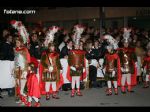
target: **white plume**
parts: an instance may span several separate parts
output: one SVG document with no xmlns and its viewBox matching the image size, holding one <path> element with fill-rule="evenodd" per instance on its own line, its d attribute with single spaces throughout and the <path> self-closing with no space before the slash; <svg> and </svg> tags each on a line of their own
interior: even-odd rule
<svg viewBox="0 0 150 112">
<path fill-rule="evenodd" d="M 128 42 L 129 39 L 131 34 L 130 35 L 131 29 L 124 28 L 124 32 L 123 37 L 126 43 L 127 42 Z"/>
<path fill-rule="evenodd" d="M 83 34 L 84 28 L 84 27 L 80 25 L 75 25 L 74 28 L 75 33 L 73 39 L 74 43 L 78 45 L 79 45 L 79 44 L 81 37 L 82 32 Z"/>
<path fill-rule="evenodd" d="M 28 42 L 29 36 L 29 35 L 25 27 L 22 23 L 21 21 L 12 20 L 11 23 L 12 27 L 16 29 L 17 29 L 18 32 L 21 37 L 22 39 L 23 37 L 23 40 L 24 44 Z"/>
<path fill-rule="evenodd" d="M 114 49 L 117 49 L 118 47 L 118 42 L 110 35 L 106 35 L 105 34 L 104 39 L 108 40 L 109 44 L 109 46 L 113 46 Z"/>
<path fill-rule="evenodd" d="M 47 34 L 46 33 L 46 38 L 44 44 L 47 48 L 49 43 L 53 43 L 54 39 L 54 35 L 58 30 L 59 28 L 56 26 L 51 26 L 53 27 L 49 28 L 49 30 Z"/>
</svg>

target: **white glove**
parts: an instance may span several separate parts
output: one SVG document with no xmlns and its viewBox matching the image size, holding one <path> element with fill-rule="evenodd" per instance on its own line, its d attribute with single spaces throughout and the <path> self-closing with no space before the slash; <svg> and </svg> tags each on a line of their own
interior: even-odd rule
<svg viewBox="0 0 150 112">
<path fill-rule="evenodd" d="M 112 72 L 112 77 L 116 76 L 115 75 L 115 71 Z"/>
<path fill-rule="evenodd" d="M 136 61 L 135 63 L 135 67 L 137 68 L 138 67 L 138 63 Z"/>
<path fill-rule="evenodd" d="M 85 68 L 83 68 L 83 74 L 85 72 Z"/>
<path fill-rule="evenodd" d="M 74 71 L 76 71 L 76 68 L 72 66 L 69 68 Z"/>
<path fill-rule="evenodd" d="M 121 71 L 124 72 L 123 66 L 122 68 L 121 66 Z"/>
<path fill-rule="evenodd" d="M 143 73 L 146 73 L 146 68 L 144 68 Z"/>
<path fill-rule="evenodd" d="M 49 72 L 52 72 L 53 71 L 53 67 L 51 65 L 49 68 Z"/>
<path fill-rule="evenodd" d="M 141 68 L 141 72 L 145 71 L 143 70 L 145 69 Z"/>
</svg>

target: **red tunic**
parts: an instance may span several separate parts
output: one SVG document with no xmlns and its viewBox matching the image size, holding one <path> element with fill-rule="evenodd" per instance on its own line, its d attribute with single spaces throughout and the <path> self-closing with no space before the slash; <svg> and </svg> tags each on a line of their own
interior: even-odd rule
<svg viewBox="0 0 150 112">
<path fill-rule="evenodd" d="M 132 61 L 134 68 L 134 72 L 131 76 L 131 86 L 133 86 L 137 85 L 137 69 L 135 65 L 135 63 L 136 62 Z M 117 51 L 123 50 L 124 51 L 128 51 L 130 53 L 134 53 L 135 51 L 135 49 L 133 48 L 120 48 L 116 50 L 119 50 Z M 118 81 L 118 86 L 121 86 L 121 81 L 122 73 L 120 71 L 121 76 L 120 74 Z M 127 87 L 127 83 L 126 81 L 126 85 Z"/>
<path fill-rule="evenodd" d="M 71 82 L 72 82 L 72 78 L 70 74 L 70 66 L 68 65 L 67 75 L 67 79 Z M 69 51 L 72 52 L 76 54 L 83 54 L 84 56 L 85 52 L 86 51 L 80 50 L 73 50 Z M 84 80 L 86 77 L 86 70 L 85 71 L 81 76 L 80 74 L 80 80 Z M 86 60 L 84 57 L 84 68 L 86 69 Z M 75 59 L 75 61 L 76 61 L 76 60 Z"/>
<path fill-rule="evenodd" d="M 42 95 L 45 95 L 46 94 L 45 87 L 45 82 L 42 81 L 42 77 L 44 68 L 42 64 L 40 63 L 39 69 L 40 81 L 40 91 Z M 56 91 L 60 90 L 59 89 L 63 84 L 64 83 L 62 74 L 60 74 L 60 78 L 58 82 L 56 84 Z M 50 86 L 49 93 L 53 93 L 52 88 L 52 86 Z M 50 55 L 52 59 L 53 57 L 54 56 L 58 56 L 56 55 Z M 46 55 L 46 52 L 43 52 L 42 55 Z"/>
<path fill-rule="evenodd" d="M 117 53 L 115 53 L 112 55 L 110 55 L 109 53 L 105 55 L 107 61 L 110 62 L 113 60 L 117 60 L 117 82 L 120 83 L 120 80 L 119 80 L 121 76 L 121 72 L 120 59 Z M 106 64 L 106 66 L 107 66 L 107 65 Z"/>
</svg>

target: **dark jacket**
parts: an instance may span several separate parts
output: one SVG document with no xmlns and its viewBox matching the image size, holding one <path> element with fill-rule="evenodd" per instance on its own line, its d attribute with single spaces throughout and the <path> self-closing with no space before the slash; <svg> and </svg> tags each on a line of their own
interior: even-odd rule
<svg viewBox="0 0 150 112">
<path fill-rule="evenodd" d="M 69 51 L 70 51 L 67 46 L 64 46 L 61 51 L 60 54 L 60 58 L 65 58 L 63 57 L 68 56 Z"/>
<path fill-rule="evenodd" d="M 13 49 L 14 45 L 12 44 L 7 43 L 5 42 L 2 46 L 1 52 L 2 54 L 2 60 L 7 60 L 14 61 L 14 50 Z"/>
</svg>

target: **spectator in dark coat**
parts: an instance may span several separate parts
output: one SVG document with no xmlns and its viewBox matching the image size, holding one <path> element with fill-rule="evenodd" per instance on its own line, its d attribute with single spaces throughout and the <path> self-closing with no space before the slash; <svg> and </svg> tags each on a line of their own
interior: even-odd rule
<svg viewBox="0 0 150 112">
<path fill-rule="evenodd" d="M 14 49 L 13 51 L 14 46 L 12 42 L 12 37 L 9 33 L 5 38 L 6 38 L 6 42 L 4 43 L 3 43 L 1 51 L 2 53 L 2 60 L 8 60 L 13 61 L 14 59 Z"/>
<path fill-rule="evenodd" d="M 29 51 L 31 56 L 37 58 L 35 59 L 40 59 L 41 53 L 40 47 L 37 34 L 35 33 L 34 32 L 31 36 L 31 41 Z"/>
<path fill-rule="evenodd" d="M 1 53 L 2 51 L 2 60 L 5 60 L 14 61 L 14 49 L 13 51 L 14 46 L 12 42 L 12 37 L 10 34 L 6 35 L 5 39 L 6 37 L 6 41 L 2 46 Z M 14 88 L 8 88 L 7 91 L 8 89 L 8 94 L 9 96 L 13 96 L 14 94 Z M 0 94 L 0 98 L 3 98 L 1 96 L 1 92 Z"/>
</svg>

